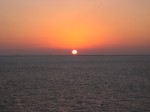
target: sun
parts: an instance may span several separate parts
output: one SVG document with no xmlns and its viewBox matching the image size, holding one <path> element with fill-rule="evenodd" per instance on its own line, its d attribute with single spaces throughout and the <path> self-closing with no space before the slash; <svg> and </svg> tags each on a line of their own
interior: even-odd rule
<svg viewBox="0 0 150 112">
<path fill-rule="evenodd" d="M 76 50 L 72 50 L 72 54 L 75 55 L 77 55 L 78 51 Z"/>
</svg>

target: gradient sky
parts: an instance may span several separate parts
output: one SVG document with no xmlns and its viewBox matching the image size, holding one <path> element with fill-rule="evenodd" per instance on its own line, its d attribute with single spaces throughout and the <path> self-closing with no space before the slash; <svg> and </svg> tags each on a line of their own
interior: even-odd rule
<svg viewBox="0 0 150 112">
<path fill-rule="evenodd" d="M 150 54 L 150 0 L 0 0 L 0 54 L 70 54 L 70 50 L 74 49 L 78 49 L 80 54 Z"/>
</svg>

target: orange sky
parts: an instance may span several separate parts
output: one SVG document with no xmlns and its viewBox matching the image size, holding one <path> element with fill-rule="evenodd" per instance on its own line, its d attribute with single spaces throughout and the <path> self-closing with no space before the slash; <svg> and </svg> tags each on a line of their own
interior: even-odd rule
<svg viewBox="0 0 150 112">
<path fill-rule="evenodd" d="M 150 0 L 0 0 L 0 54 L 28 54 L 32 53 L 39 54 L 69 54 L 71 49 L 78 49 L 80 52 L 80 54 L 141 54 L 150 54 L 150 6 Z"/>
</svg>

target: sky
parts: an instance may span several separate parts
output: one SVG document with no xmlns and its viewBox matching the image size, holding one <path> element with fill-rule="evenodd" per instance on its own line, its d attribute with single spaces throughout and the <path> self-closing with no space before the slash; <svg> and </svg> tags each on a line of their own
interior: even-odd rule
<svg viewBox="0 0 150 112">
<path fill-rule="evenodd" d="M 96 54 L 112 54 L 150 54 L 150 0 L 0 0 L 0 55 L 7 54 L 42 54 L 63 55 L 70 54 L 72 49 L 77 49 L 80 55 L 85 54 L 91 55 Z"/>
</svg>

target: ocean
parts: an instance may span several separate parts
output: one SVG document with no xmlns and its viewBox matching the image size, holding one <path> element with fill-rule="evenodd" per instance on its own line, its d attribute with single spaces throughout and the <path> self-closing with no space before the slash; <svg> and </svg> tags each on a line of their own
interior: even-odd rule
<svg viewBox="0 0 150 112">
<path fill-rule="evenodd" d="M 0 112 L 150 112 L 150 56 L 0 56 Z"/>
</svg>

